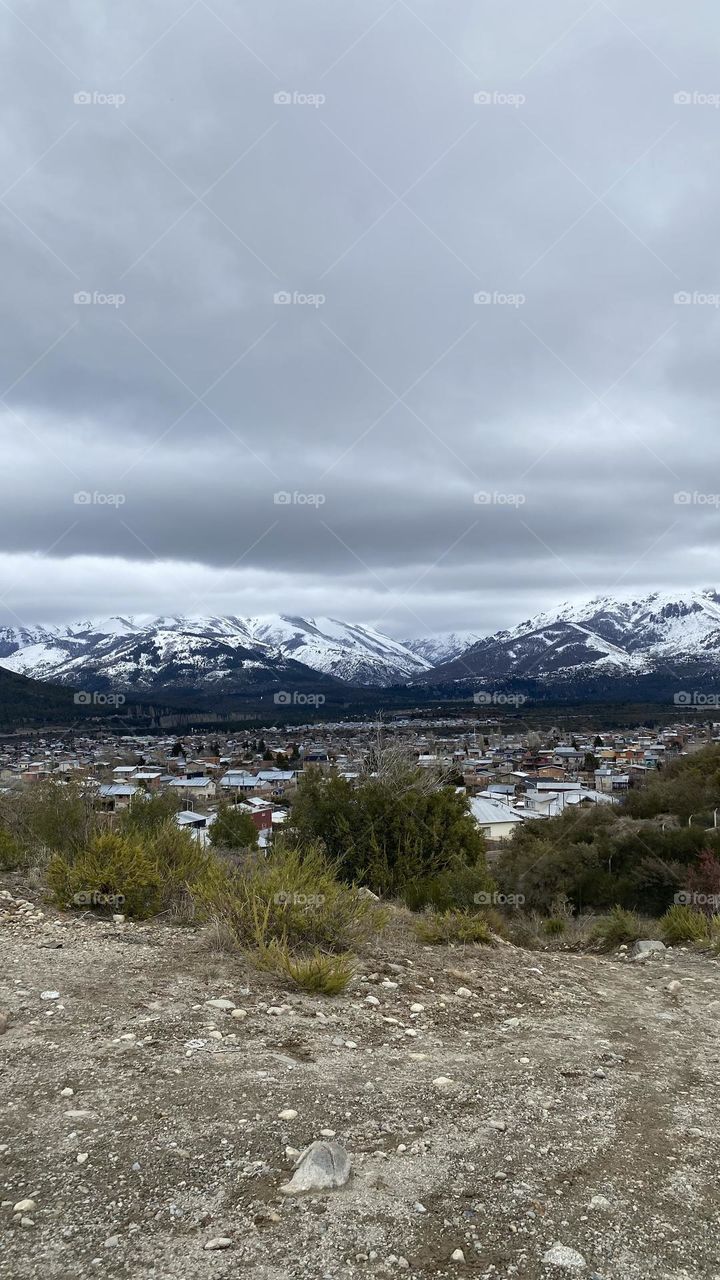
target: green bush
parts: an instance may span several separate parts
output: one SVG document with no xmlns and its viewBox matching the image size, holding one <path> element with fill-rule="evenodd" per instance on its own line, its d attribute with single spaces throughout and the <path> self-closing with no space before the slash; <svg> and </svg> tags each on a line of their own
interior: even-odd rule
<svg viewBox="0 0 720 1280">
<path fill-rule="evenodd" d="M 229 804 L 222 804 L 218 807 L 216 819 L 209 827 L 209 842 L 215 847 L 235 850 L 240 849 L 257 849 L 259 833 L 249 813 Z"/>
<path fill-rule="evenodd" d="M 358 895 L 357 890 L 337 880 L 331 865 L 317 846 L 301 850 L 279 842 L 267 858 L 257 858 L 234 874 L 230 869 L 208 890 L 202 888 L 196 894 L 203 906 L 220 924 L 223 932 L 237 947 L 263 950 L 273 941 L 287 947 L 290 952 L 309 946 L 332 952 L 343 952 L 366 941 L 384 926 L 388 912 Z"/>
<path fill-rule="evenodd" d="M 472 915 L 459 911 L 447 911 L 440 913 L 428 912 L 414 922 L 414 931 L 419 941 L 426 945 L 446 945 L 451 943 L 467 945 L 492 945 L 493 940 L 490 928 L 485 918 L 479 915 Z"/>
<path fill-rule="evenodd" d="M 260 967 L 273 973 L 279 977 L 287 977 L 300 988 L 308 992 L 330 996 L 341 994 L 348 986 L 355 972 L 353 956 L 344 954 L 327 954 L 316 948 L 308 955 L 298 955 L 291 953 L 286 945 L 274 939 L 267 946 L 257 951 L 255 958 Z"/>
<path fill-rule="evenodd" d="M 29 865 L 29 854 L 13 836 L 7 831 L 0 829 L 0 870 L 8 871 L 18 869 Z"/>
<path fill-rule="evenodd" d="M 137 795 L 130 806 L 117 817 L 116 829 L 123 834 L 147 837 L 156 834 L 164 825 L 173 820 L 180 807 L 180 801 L 176 793 L 169 792 Z"/>
<path fill-rule="evenodd" d="M 156 914 L 162 907 L 162 877 L 159 867 L 147 849 L 130 838 L 116 834 L 107 834 L 96 838 L 89 847 L 71 861 L 61 854 L 54 854 L 48 869 L 48 882 L 57 903 L 63 908 L 72 905 L 91 906 L 98 905 L 95 894 L 112 899 L 109 905 L 115 910 L 137 918 L 145 918 Z"/>
<path fill-rule="evenodd" d="M 620 945 L 634 943 L 642 936 L 642 926 L 636 913 L 616 905 L 607 916 L 600 919 L 593 928 L 592 939 L 605 949 L 611 949 Z"/>
<path fill-rule="evenodd" d="M 665 914 L 660 921 L 661 934 L 664 941 L 670 945 L 686 942 L 705 942 L 709 940 L 710 930 L 709 919 L 703 912 L 686 905 L 674 904 Z"/>
<path fill-rule="evenodd" d="M 428 907 L 440 912 L 456 910 L 472 911 L 477 902 L 477 895 L 483 892 L 488 893 L 495 887 L 483 858 L 477 865 L 469 865 L 458 861 L 451 867 L 432 875 L 408 882 L 402 889 L 401 896 L 406 905 L 413 911 L 421 911 Z"/>
<path fill-rule="evenodd" d="M 93 789 L 75 782 L 63 783 L 51 780 L 24 785 L 20 790 L 0 795 L 0 825 L 20 846 L 28 851 L 28 863 L 34 865 L 44 863 L 53 851 L 71 855 L 81 851 L 101 828 L 101 818 L 95 808 L 96 793 Z"/>
<path fill-rule="evenodd" d="M 548 917 L 543 922 L 543 929 L 546 934 L 552 936 L 561 935 L 565 933 L 567 926 L 567 919 L 562 916 Z"/>
</svg>

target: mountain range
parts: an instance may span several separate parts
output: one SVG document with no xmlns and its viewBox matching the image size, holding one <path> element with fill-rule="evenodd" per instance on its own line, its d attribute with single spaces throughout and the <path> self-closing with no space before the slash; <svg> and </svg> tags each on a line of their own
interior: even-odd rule
<svg viewBox="0 0 720 1280">
<path fill-rule="evenodd" d="M 248 695 L 280 690 L 350 694 L 353 689 L 385 689 L 397 685 L 463 696 L 474 689 L 526 685 L 541 696 L 632 696 L 633 688 L 681 690 L 688 679 L 711 681 L 720 677 L 720 595 L 711 589 L 652 594 L 636 600 L 601 596 L 585 603 L 565 603 L 508 629 L 481 638 L 478 632 L 457 632 L 399 641 L 368 626 L 331 619 L 276 615 L 253 617 L 223 616 L 115 617 L 64 625 L 0 628 L 0 666 L 14 673 L 79 689 L 123 689 L 139 694 L 168 691 Z"/>
</svg>

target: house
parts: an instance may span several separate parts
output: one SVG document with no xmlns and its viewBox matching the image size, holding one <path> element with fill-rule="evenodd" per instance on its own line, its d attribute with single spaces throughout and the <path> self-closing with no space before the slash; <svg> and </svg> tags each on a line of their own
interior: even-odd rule
<svg viewBox="0 0 720 1280">
<path fill-rule="evenodd" d="M 175 791 L 185 800 L 211 800 L 216 794 L 216 785 L 210 777 L 182 777 L 173 779 L 169 784 L 169 790 Z"/>
<path fill-rule="evenodd" d="M 470 807 L 474 818 L 482 833 L 489 839 L 495 841 L 509 839 L 516 827 L 523 822 L 523 818 L 517 811 L 502 803 L 489 797 L 485 793 L 470 800 Z"/>
<path fill-rule="evenodd" d="M 244 770 L 230 770 L 220 778 L 219 785 L 222 790 L 235 794 L 257 790 L 259 785 L 259 781 L 257 775 L 248 772 Z"/>
<path fill-rule="evenodd" d="M 112 784 L 102 784 L 99 789 L 100 806 L 103 811 L 113 813 L 127 809 L 135 796 L 138 792 L 138 788 L 130 784 L 114 783 Z"/>
</svg>

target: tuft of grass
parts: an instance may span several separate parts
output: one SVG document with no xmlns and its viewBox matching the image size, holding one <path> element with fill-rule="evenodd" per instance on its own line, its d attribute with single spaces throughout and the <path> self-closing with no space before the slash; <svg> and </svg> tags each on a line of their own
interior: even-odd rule
<svg viewBox="0 0 720 1280">
<path fill-rule="evenodd" d="M 610 950 L 623 944 L 635 943 L 642 935 L 642 928 L 640 920 L 636 913 L 616 905 L 609 914 L 599 919 L 594 927 L 592 937 L 594 942 L 598 944 L 604 949 Z"/>
<path fill-rule="evenodd" d="M 296 956 L 276 946 L 273 950 L 277 953 L 280 963 L 276 971 L 279 975 L 286 974 L 300 989 L 313 993 L 329 996 L 339 995 L 346 990 L 355 972 L 355 964 L 352 956 L 348 954 L 329 955 L 316 948 L 310 954 Z"/>
<path fill-rule="evenodd" d="M 414 922 L 414 931 L 419 941 L 425 945 L 447 945 L 451 943 L 470 945 L 476 944 L 485 945 L 493 945 L 493 940 L 491 931 L 486 919 L 479 915 L 472 915 L 459 911 L 450 910 L 440 913 L 428 912 Z"/>
<path fill-rule="evenodd" d="M 701 911 L 686 905 L 674 904 L 660 920 L 660 928 L 663 941 L 672 945 L 683 942 L 707 942 L 710 934 L 710 926 L 708 917 Z"/>
<path fill-rule="evenodd" d="M 567 919 L 562 916 L 552 916 L 544 920 L 542 926 L 544 933 L 550 936 L 557 936 L 565 933 L 567 926 Z"/>
</svg>

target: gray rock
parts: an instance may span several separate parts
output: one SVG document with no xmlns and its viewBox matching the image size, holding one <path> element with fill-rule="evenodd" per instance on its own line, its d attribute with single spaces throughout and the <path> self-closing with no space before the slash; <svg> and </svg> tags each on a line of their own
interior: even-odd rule
<svg viewBox="0 0 720 1280">
<path fill-rule="evenodd" d="M 233 1242 L 229 1237 L 216 1237 L 207 1242 L 204 1246 L 205 1250 L 223 1250 L 231 1247 Z"/>
<path fill-rule="evenodd" d="M 666 950 L 665 946 L 661 941 L 655 940 L 643 940 L 635 942 L 632 951 L 633 956 L 639 957 L 662 953 Z"/>
<path fill-rule="evenodd" d="M 344 1185 L 348 1180 L 351 1168 L 351 1159 L 342 1145 L 336 1142 L 314 1141 L 302 1152 L 296 1162 L 294 1172 L 290 1182 L 281 1186 L 280 1190 L 286 1194 L 292 1194 L 333 1189 Z"/>
<path fill-rule="evenodd" d="M 586 1262 L 582 1255 L 575 1250 L 561 1244 L 555 1244 L 543 1256 L 543 1265 L 561 1268 L 567 1271 L 580 1272 L 586 1269 Z"/>
</svg>

